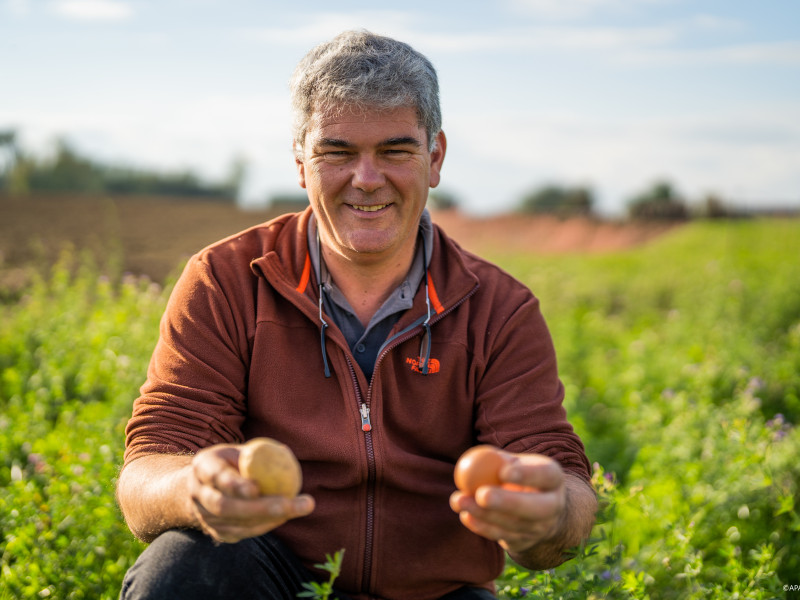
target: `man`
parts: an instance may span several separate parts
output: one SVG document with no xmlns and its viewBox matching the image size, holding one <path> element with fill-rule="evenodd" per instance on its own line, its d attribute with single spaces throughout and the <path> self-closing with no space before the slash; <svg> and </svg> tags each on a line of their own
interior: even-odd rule
<svg viewBox="0 0 800 600">
<path fill-rule="evenodd" d="M 364 32 L 348 32 L 312 50 L 299 65 L 292 80 L 295 152 L 299 184 L 307 190 L 311 207 L 303 213 L 286 215 L 216 243 L 193 257 L 176 285 L 162 321 L 160 338 L 127 430 L 127 449 L 118 487 L 119 502 L 133 533 L 150 544 L 124 580 L 122 598 L 294 598 L 304 583 L 322 576 L 313 566 L 340 549 L 346 551 L 336 593 L 348 598 L 492 598 L 493 581 L 503 569 L 506 554 L 529 569 L 549 568 L 562 562 L 591 531 L 596 505 L 583 446 L 566 419 L 552 343 L 534 296 L 505 272 L 462 250 L 431 222 L 425 207 L 429 187 L 438 185 L 445 152 L 435 72 L 429 61 L 405 44 Z M 288 444 L 302 464 L 304 493 L 295 498 L 259 497 L 255 483 L 240 476 L 236 464 L 241 442 L 264 435 Z M 461 453 L 480 442 L 499 446 L 514 458 L 501 474 L 507 486 L 483 486 L 473 495 L 455 491 L 452 468 Z"/>
</svg>

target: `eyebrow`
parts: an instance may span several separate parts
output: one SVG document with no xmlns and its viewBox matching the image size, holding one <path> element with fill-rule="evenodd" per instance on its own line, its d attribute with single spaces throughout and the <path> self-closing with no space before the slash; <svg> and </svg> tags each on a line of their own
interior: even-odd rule
<svg viewBox="0 0 800 600">
<path fill-rule="evenodd" d="M 412 145 L 417 147 L 421 147 L 422 143 L 417 139 L 413 137 L 409 136 L 401 136 L 403 137 L 390 138 L 381 145 Z"/>
<path fill-rule="evenodd" d="M 389 138 L 378 144 L 380 146 L 390 146 L 411 145 L 417 147 L 422 147 L 422 143 L 414 137 L 410 136 L 401 136 L 397 137 Z M 342 148 L 350 148 L 355 145 L 343 139 L 335 138 L 321 138 L 318 142 L 318 146 L 326 146 Z"/>
<path fill-rule="evenodd" d="M 321 138 L 317 143 L 318 146 L 331 146 L 335 147 L 348 148 L 352 146 L 352 144 L 342 139 L 332 138 Z"/>
</svg>

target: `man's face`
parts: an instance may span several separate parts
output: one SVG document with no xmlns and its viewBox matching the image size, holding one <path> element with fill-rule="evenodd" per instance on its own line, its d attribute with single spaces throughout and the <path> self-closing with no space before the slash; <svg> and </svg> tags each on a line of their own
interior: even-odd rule
<svg viewBox="0 0 800 600">
<path fill-rule="evenodd" d="M 426 203 L 429 188 L 438 185 L 446 144 L 443 132 L 438 134 L 436 147 L 429 153 L 426 131 L 419 125 L 416 111 L 411 108 L 400 108 L 392 110 L 330 111 L 315 113 L 308 128 L 302 154 L 297 160 L 299 185 L 307 189 L 311 205 L 317 218 L 321 241 L 326 247 L 349 260 L 377 263 L 399 257 L 398 252 L 413 250 L 420 216 Z"/>
</svg>

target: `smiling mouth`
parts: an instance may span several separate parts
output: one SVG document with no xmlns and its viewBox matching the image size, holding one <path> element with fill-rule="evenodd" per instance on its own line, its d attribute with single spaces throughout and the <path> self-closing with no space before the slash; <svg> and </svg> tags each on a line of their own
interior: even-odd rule
<svg viewBox="0 0 800 600">
<path fill-rule="evenodd" d="M 388 204 L 384 204 L 380 205 L 375 205 L 371 206 L 361 205 L 350 205 L 357 210 L 365 212 L 375 212 L 380 210 L 388 206 Z"/>
</svg>

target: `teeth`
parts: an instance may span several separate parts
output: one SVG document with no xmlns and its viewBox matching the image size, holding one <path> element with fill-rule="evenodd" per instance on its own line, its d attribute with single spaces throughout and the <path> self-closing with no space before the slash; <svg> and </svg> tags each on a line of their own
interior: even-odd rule
<svg viewBox="0 0 800 600">
<path fill-rule="evenodd" d="M 374 212 L 385 208 L 389 204 L 383 204 L 385 205 L 366 206 L 356 205 L 352 206 L 358 210 L 368 212 Z"/>
</svg>

